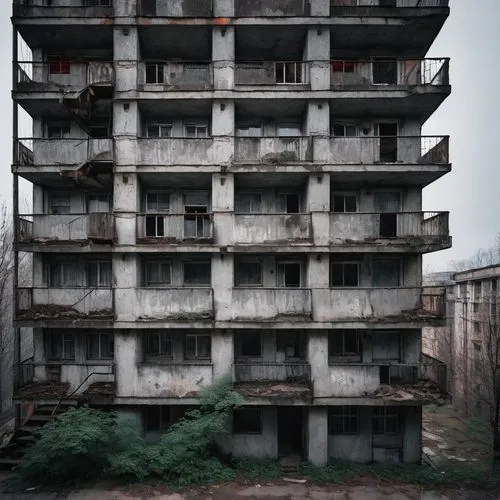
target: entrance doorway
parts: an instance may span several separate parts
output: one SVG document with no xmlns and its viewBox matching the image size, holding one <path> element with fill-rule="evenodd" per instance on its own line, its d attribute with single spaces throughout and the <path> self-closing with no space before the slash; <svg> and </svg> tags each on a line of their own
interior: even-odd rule
<svg viewBox="0 0 500 500">
<path fill-rule="evenodd" d="M 292 455 L 302 455 L 303 451 L 303 423 L 302 408 L 298 407 L 278 407 L 277 421 L 278 431 L 278 451 L 279 457 L 282 457 Z"/>
<path fill-rule="evenodd" d="M 381 162 L 388 163 L 397 162 L 398 158 L 398 137 L 397 139 L 398 131 L 398 123 L 378 123 L 378 134 L 380 139 L 379 152 L 379 161 Z"/>
</svg>

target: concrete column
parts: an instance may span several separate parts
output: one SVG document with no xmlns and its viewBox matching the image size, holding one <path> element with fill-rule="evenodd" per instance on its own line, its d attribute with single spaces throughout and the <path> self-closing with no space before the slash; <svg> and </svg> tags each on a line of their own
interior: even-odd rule
<svg viewBox="0 0 500 500">
<path fill-rule="evenodd" d="M 140 195 L 139 181 L 137 175 L 133 173 L 115 173 L 113 179 L 113 200 L 115 219 L 115 226 L 117 242 L 120 245 L 135 245 L 136 239 L 136 214 L 140 209 L 139 199 Z"/>
<path fill-rule="evenodd" d="M 329 106 L 328 101 L 314 100 L 309 100 L 307 109 L 306 122 L 306 131 L 307 135 L 316 136 L 329 136 L 330 121 Z M 313 153 L 316 155 L 313 145 Z M 313 158 L 317 160 L 321 158 Z"/>
<path fill-rule="evenodd" d="M 234 17 L 234 0 L 213 0 L 213 13 L 214 17 Z"/>
<path fill-rule="evenodd" d="M 226 321 L 230 320 L 232 315 L 231 309 L 233 280 L 233 255 L 222 253 L 220 254 L 214 254 L 212 258 L 212 282 L 214 298 L 215 318 L 218 321 Z"/>
<path fill-rule="evenodd" d="M 138 336 L 135 330 L 115 331 L 114 341 L 115 343 L 115 375 L 116 397 L 126 397 L 135 394 L 135 387 L 137 383 L 138 340 Z"/>
<path fill-rule="evenodd" d="M 234 178 L 233 174 L 212 174 L 212 206 L 214 221 L 214 240 L 217 245 L 224 246 L 228 246 L 232 244 L 233 228 L 234 192 Z"/>
<path fill-rule="evenodd" d="M 125 253 L 119 254 L 113 254 L 113 280 L 115 299 L 115 314 L 117 321 L 135 321 L 138 310 L 136 300 L 136 287 L 140 285 L 138 267 L 138 258 L 136 254 L 131 254 Z"/>
<path fill-rule="evenodd" d="M 42 287 L 47 285 L 49 283 L 44 283 L 44 258 L 43 260 L 44 254 L 42 253 L 33 253 L 33 260 L 32 264 L 33 274 L 33 287 Z"/>
<path fill-rule="evenodd" d="M 136 16 L 136 8 L 138 3 L 137 0 L 121 0 L 114 3 L 114 15 L 115 19 L 121 17 L 132 17 Z"/>
<path fill-rule="evenodd" d="M 226 21 L 229 23 L 229 20 L 221 20 L 222 25 L 214 26 L 212 32 L 212 55 L 213 65 L 214 89 L 232 89 L 234 85 L 234 71 L 235 49 L 235 34 L 234 27 L 225 25 Z"/>
<path fill-rule="evenodd" d="M 329 17 L 330 13 L 330 0 L 310 0 L 310 16 L 320 16 Z"/>
<path fill-rule="evenodd" d="M 233 330 L 214 330 L 212 334 L 212 359 L 214 380 L 216 380 L 223 376 L 232 374 L 232 367 L 234 360 Z"/>
<path fill-rule="evenodd" d="M 416 407 L 404 407 L 400 409 L 401 412 L 404 417 L 403 446 L 403 463 L 420 463 L 421 455 L 422 431 L 422 406 Z"/>
<path fill-rule="evenodd" d="M 44 333 L 42 328 L 33 328 L 33 363 L 43 363 L 47 361 L 48 353 L 45 352 L 45 342 Z M 34 381 L 42 381 L 46 380 L 46 366 L 34 366 Z"/>
<path fill-rule="evenodd" d="M 314 389 L 314 397 L 323 397 L 331 395 L 329 389 L 330 384 L 328 358 L 328 330 L 310 330 L 308 339 L 307 360 L 311 367 L 311 379 Z"/>
<path fill-rule="evenodd" d="M 32 191 L 33 189 L 33 214 L 39 214 L 46 213 L 44 201 L 44 191 L 42 186 L 33 183 Z M 21 211 L 22 213 L 22 208 Z"/>
<path fill-rule="evenodd" d="M 313 464 L 317 466 L 326 466 L 328 459 L 328 412 L 326 407 L 309 407 L 308 424 L 308 436 L 307 443 L 308 441 L 307 459 Z"/>
<path fill-rule="evenodd" d="M 138 62 L 140 58 L 140 53 L 138 32 L 137 27 L 129 26 L 114 27 L 114 43 L 115 81 L 115 91 L 122 93 L 133 94 L 137 88 Z"/>
<path fill-rule="evenodd" d="M 307 212 L 311 212 L 313 239 L 314 244 L 318 246 L 324 246 L 329 244 L 330 238 L 330 217 L 329 213 L 330 207 L 330 175 L 323 173 L 309 175 L 307 187 Z"/>
<path fill-rule="evenodd" d="M 307 33 L 304 54 L 304 59 L 309 62 L 309 77 L 311 86 L 311 90 L 329 90 L 330 86 L 330 66 L 329 62 L 330 56 L 330 30 L 325 26 L 309 26 Z"/>
</svg>

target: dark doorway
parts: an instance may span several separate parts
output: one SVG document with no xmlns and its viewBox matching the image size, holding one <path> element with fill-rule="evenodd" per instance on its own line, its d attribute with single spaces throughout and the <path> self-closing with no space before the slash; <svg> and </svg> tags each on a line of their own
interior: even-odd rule
<svg viewBox="0 0 500 500">
<path fill-rule="evenodd" d="M 277 407 L 278 414 L 277 418 L 278 432 L 278 453 L 280 457 L 297 454 L 302 455 L 303 449 L 302 443 L 303 439 L 303 429 L 302 408 L 298 407 Z"/>
<path fill-rule="evenodd" d="M 397 7 L 397 0 L 379 0 L 379 6 L 384 7 Z"/>
<path fill-rule="evenodd" d="M 393 58 L 386 58 L 382 59 L 375 59 L 373 62 L 373 83 L 381 85 L 397 85 L 398 81 L 398 74 L 397 67 L 398 69 L 397 59 Z"/>
<path fill-rule="evenodd" d="M 398 158 L 397 155 L 397 151 L 398 141 L 397 137 L 398 133 L 398 127 L 397 123 L 378 123 L 378 132 L 380 139 L 380 162 L 396 162 Z"/>
</svg>

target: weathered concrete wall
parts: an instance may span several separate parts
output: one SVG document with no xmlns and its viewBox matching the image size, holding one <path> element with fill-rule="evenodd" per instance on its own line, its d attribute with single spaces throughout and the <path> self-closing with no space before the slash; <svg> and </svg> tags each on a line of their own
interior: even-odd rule
<svg viewBox="0 0 500 500">
<path fill-rule="evenodd" d="M 86 314 L 105 309 L 112 309 L 112 289 L 69 288 L 33 288 L 33 305 L 42 305 L 51 304 L 63 306 L 70 306 L 79 312 Z"/>
<path fill-rule="evenodd" d="M 311 239 L 311 229 L 310 216 L 303 214 L 287 214 L 271 215 L 241 214 L 234 216 L 233 236 L 235 244 L 268 243 L 282 241 L 282 242 L 305 241 Z"/>
<path fill-rule="evenodd" d="M 308 446 L 307 455 L 308 460 L 313 464 L 317 466 L 326 466 L 328 459 L 328 411 L 326 407 L 310 407 L 308 412 L 307 433 L 307 442 Z"/>
</svg>

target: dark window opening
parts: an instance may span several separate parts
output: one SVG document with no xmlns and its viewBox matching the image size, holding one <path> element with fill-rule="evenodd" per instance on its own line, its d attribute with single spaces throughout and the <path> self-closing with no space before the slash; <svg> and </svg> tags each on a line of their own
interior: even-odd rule
<svg viewBox="0 0 500 500">
<path fill-rule="evenodd" d="M 331 68 L 332 72 L 353 73 L 355 70 L 355 66 L 356 62 L 355 61 L 347 60 L 335 60 L 331 62 Z"/>
<path fill-rule="evenodd" d="M 146 81 L 147 84 L 164 84 L 164 65 L 155 63 L 149 63 L 145 65 Z"/>
<path fill-rule="evenodd" d="M 381 60 L 373 60 L 373 84 L 397 84 L 397 69 L 398 65 L 396 59 L 385 59 Z"/>
<path fill-rule="evenodd" d="M 398 161 L 398 125 L 393 123 L 380 123 L 378 126 L 380 144 L 379 147 L 379 156 L 380 162 L 391 163 Z"/>
<path fill-rule="evenodd" d="M 71 66 L 70 62 L 66 60 L 53 60 L 49 62 L 49 68 L 50 74 L 70 74 L 70 70 Z"/>
<path fill-rule="evenodd" d="M 397 213 L 381 213 L 379 217 L 380 217 L 380 228 L 379 226 L 380 237 L 385 238 L 392 238 L 397 237 Z"/>
<path fill-rule="evenodd" d="M 141 14 L 145 16 L 156 16 L 156 1 L 158 0 L 141 0 Z"/>
<path fill-rule="evenodd" d="M 393 407 L 374 407 L 373 410 L 372 422 L 373 434 L 394 434 L 398 433 L 399 429 L 399 417 L 398 413 L 397 408 Z"/>
<path fill-rule="evenodd" d="M 246 357 L 252 357 L 261 358 L 261 334 L 257 332 L 246 332 L 241 335 L 240 339 L 240 355 Z"/>
<path fill-rule="evenodd" d="M 185 262 L 183 267 L 184 275 L 184 285 L 193 286 L 209 286 L 211 283 L 211 266 L 210 262 Z"/>
<path fill-rule="evenodd" d="M 397 7 L 397 0 L 379 0 L 379 6 L 384 7 Z"/>
<path fill-rule="evenodd" d="M 170 406 L 149 406 L 145 408 L 144 416 L 145 424 L 145 428 L 146 432 L 161 432 L 167 430 L 172 423 L 172 414 Z"/>
<path fill-rule="evenodd" d="M 262 434 L 262 410 L 259 408 L 244 408 L 242 409 L 233 410 L 233 434 Z"/>
<path fill-rule="evenodd" d="M 164 226 L 164 216 L 146 216 L 146 237 L 165 237 Z"/>
<path fill-rule="evenodd" d="M 340 434 L 355 434 L 359 433 L 359 408 L 354 406 L 342 406 L 338 407 L 329 407 L 329 435 Z"/>
<path fill-rule="evenodd" d="M 202 334 L 192 334 L 186 335 L 185 342 L 185 359 L 190 360 L 211 360 L 211 339 L 210 335 Z"/>
<path fill-rule="evenodd" d="M 356 125 L 348 124 L 333 124 L 333 134 L 334 136 L 345 137 L 353 137 L 357 136 L 357 129 Z"/>
<path fill-rule="evenodd" d="M 262 286 L 263 282 L 262 277 L 262 263 L 257 261 L 240 261 L 236 269 L 236 274 L 235 278 L 236 286 Z"/>
<path fill-rule="evenodd" d="M 301 288 L 301 271 L 302 267 L 300 263 L 281 262 L 277 264 L 278 276 L 278 286 L 288 288 Z"/>
<path fill-rule="evenodd" d="M 155 333 L 147 333 L 145 336 L 145 351 L 147 356 L 159 356 L 168 358 L 172 358 L 172 337 L 169 333 L 163 332 L 157 332 Z"/>
<path fill-rule="evenodd" d="M 49 359 L 54 360 L 74 360 L 75 356 L 75 335 L 72 333 L 61 333 L 51 332 L 49 339 Z"/>
<path fill-rule="evenodd" d="M 285 213 L 300 213 L 300 197 L 298 193 L 294 193 L 281 194 L 281 211 Z"/>
<path fill-rule="evenodd" d="M 342 262 L 337 263 L 331 263 L 331 275 L 330 279 L 331 287 L 359 287 L 359 268 L 358 263 Z"/>
<path fill-rule="evenodd" d="M 361 348 L 358 331 L 356 330 L 334 330 L 329 332 L 328 344 L 329 348 L 329 357 L 332 358 L 345 357 L 352 358 L 352 361 L 361 361 Z"/>
<path fill-rule="evenodd" d="M 110 360 L 114 358 L 114 339 L 113 334 L 107 333 L 100 333 L 98 334 L 89 334 L 87 338 L 87 359 L 104 360 L 108 359 Z"/>
<path fill-rule="evenodd" d="M 352 213 L 357 211 L 357 199 L 356 195 L 333 195 L 333 211 L 341 213 Z"/>
</svg>

